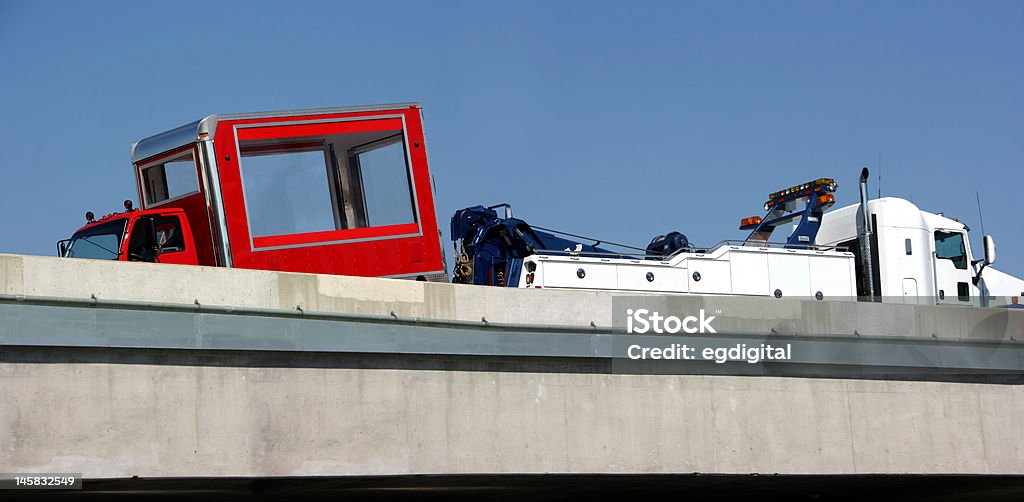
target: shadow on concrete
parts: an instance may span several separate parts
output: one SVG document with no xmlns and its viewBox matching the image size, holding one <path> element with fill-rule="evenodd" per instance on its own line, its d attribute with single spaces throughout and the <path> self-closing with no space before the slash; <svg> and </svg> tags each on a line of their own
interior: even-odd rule
<svg viewBox="0 0 1024 502">
<path fill-rule="evenodd" d="M 128 498 L 149 500 L 211 498 L 221 501 L 249 499 L 266 500 L 331 497 L 362 500 L 445 500 L 449 499 L 532 500 L 593 499 L 640 497 L 722 501 L 738 499 L 768 498 L 786 500 L 832 501 L 888 500 L 919 501 L 1024 501 L 1024 476 L 888 475 L 553 475 L 423 475 L 356 477 L 274 478 L 190 478 L 85 480 L 83 489 L 72 491 L 0 491 L 0 500 L 33 500 L 38 498 L 119 500 Z"/>
<path fill-rule="evenodd" d="M 0 353 L 0 363 L 65 364 L 109 364 L 217 367 L 426 370 L 447 371 L 594 374 L 757 376 L 972 383 L 1017 385 L 1024 384 L 1024 372 L 972 372 L 968 370 L 940 370 L 925 368 L 898 368 L 879 366 L 854 366 L 799 364 L 740 364 L 722 365 L 709 361 L 691 361 L 684 367 L 673 361 L 613 361 L 607 358 L 430 355 L 426 354 L 390 354 L 240 350 L 70 347 L 52 346 L 5 346 Z"/>
</svg>

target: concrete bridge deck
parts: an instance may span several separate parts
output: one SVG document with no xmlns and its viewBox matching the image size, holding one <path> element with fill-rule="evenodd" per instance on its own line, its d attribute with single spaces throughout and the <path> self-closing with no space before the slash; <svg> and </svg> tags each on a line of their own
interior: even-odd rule
<svg viewBox="0 0 1024 502">
<path fill-rule="evenodd" d="M 717 340 L 787 339 L 801 349 L 804 359 L 785 364 L 678 365 L 666 371 L 623 370 L 615 353 L 619 332 L 623 296 L 599 292 L 525 291 L 388 280 L 0 255 L 0 438 L 0 472 L 80 472 L 88 479 L 221 479 L 397 477 L 423 475 L 752 475 L 1024 475 L 1024 441 L 1019 422 L 1024 413 L 1022 312 L 988 309 L 716 297 L 649 297 L 640 300 L 672 312 L 720 311 Z"/>
</svg>

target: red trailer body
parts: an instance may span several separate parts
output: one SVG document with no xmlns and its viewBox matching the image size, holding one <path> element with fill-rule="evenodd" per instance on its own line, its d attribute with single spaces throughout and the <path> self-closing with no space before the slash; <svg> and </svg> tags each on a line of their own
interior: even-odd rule
<svg viewBox="0 0 1024 502">
<path fill-rule="evenodd" d="M 438 228 L 419 103 L 208 116 L 198 121 L 136 142 L 132 147 L 132 159 L 142 213 L 176 211 L 187 219 L 196 264 L 280 271 L 447 280 Z M 138 259 L 125 255 L 115 259 Z"/>
</svg>

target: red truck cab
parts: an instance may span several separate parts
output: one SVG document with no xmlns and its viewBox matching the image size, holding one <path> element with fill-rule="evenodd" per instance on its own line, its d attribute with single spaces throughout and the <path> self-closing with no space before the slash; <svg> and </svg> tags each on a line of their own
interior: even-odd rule
<svg viewBox="0 0 1024 502">
<path fill-rule="evenodd" d="M 133 259 L 131 242 L 148 242 L 157 250 L 159 262 L 169 262 L 170 255 L 155 236 L 136 237 L 137 219 L 145 215 L 161 218 L 176 218 L 181 222 L 186 251 L 193 264 L 283 271 L 448 281 L 435 210 L 432 179 L 429 172 L 420 104 L 401 104 L 216 115 L 143 139 L 132 145 L 131 156 L 142 211 L 122 213 L 83 227 L 78 233 L 106 231 L 115 236 L 117 225 L 101 226 L 119 219 L 125 226 L 117 259 Z M 67 247 L 72 256 L 83 256 L 85 241 L 72 241 Z M 106 248 L 115 243 L 108 237 Z"/>
<path fill-rule="evenodd" d="M 65 257 L 86 258 L 125 261 L 141 261 L 196 265 L 198 261 L 190 226 L 183 210 L 179 208 L 171 208 L 143 211 L 132 209 L 130 201 L 125 201 L 126 212 L 112 213 L 97 220 L 92 218 L 92 213 L 87 213 L 87 224 L 74 233 L 73 237 L 58 244 L 59 254 Z"/>
</svg>

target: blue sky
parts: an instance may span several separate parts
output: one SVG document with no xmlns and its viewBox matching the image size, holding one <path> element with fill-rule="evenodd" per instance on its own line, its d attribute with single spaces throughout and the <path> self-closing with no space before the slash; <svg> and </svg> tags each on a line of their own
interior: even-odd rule
<svg viewBox="0 0 1024 502">
<path fill-rule="evenodd" d="M 656 234 L 679 229 L 700 246 L 745 235 L 736 229 L 742 217 L 758 214 L 768 192 L 821 176 L 840 181 L 839 204 L 856 202 L 859 168 L 882 163 L 882 195 L 910 198 L 924 210 L 943 212 L 969 224 L 976 254 L 981 241 L 975 193 L 981 191 L 986 229 L 1000 246 L 997 268 L 1024 277 L 1021 195 L 1024 151 L 1024 2 L 325 2 L 27 2 L 0 0 L 0 170 L 0 252 L 53 255 L 55 243 L 82 224 L 85 210 L 103 214 L 120 208 L 120 200 L 136 197 L 128 156 L 130 142 L 210 114 L 409 101 L 422 101 L 442 228 L 456 208 L 509 201 L 527 222 L 643 246 Z"/>
</svg>

